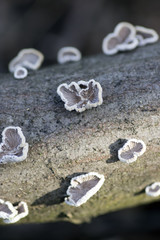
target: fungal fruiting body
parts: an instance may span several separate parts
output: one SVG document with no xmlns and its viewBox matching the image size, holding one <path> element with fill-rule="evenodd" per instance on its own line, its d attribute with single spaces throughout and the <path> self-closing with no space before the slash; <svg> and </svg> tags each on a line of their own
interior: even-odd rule
<svg viewBox="0 0 160 240">
<path fill-rule="evenodd" d="M 137 158 L 143 154 L 146 150 L 146 146 L 144 142 L 141 140 L 133 139 L 131 139 L 129 140 L 125 143 L 123 147 L 118 150 L 118 157 L 120 161 L 127 163 L 131 163 L 137 160 Z"/>
<path fill-rule="evenodd" d="M 17 214 L 13 217 L 6 218 L 2 221 L 4 221 L 4 223 L 9 223 L 7 224 L 14 223 L 27 216 L 28 214 L 29 213 L 27 204 L 25 202 L 21 201 L 18 205 L 18 206 L 15 207 L 15 209 L 17 212 Z"/>
<path fill-rule="evenodd" d="M 103 184 L 105 180 L 104 176 L 101 174 L 95 172 L 91 172 L 87 174 L 83 174 L 72 178 L 70 184 L 70 185 L 67 190 L 67 195 L 69 196 L 65 198 L 65 202 L 70 205 L 73 206 L 78 207 L 83 204 L 99 190 Z"/>
<path fill-rule="evenodd" d="M 135 27 L 131 24 L 127 22 L 121 22 L 115 27 L 114 32 L 109 34 L 103 39 L 102 46 L 102 51 L 107 55 L 111 55 L 115 54 L 119 51 L 122 51 L 131 50 L 137 47 L 138 45 L 138 41 L 136 37 L 136 32 Z"/>
<path fill-rule="evenodd" d="M 147 44 L 153 43 L 158 41 L 159 37 L 159 36 L 155 30 L 147 28 L 140 26 L 135 26 L 136 32 L 136 38 L 138 39 L 139 43 L 138 45 L 141 46 L 143 46 Z"/>
<path fill-rule="evenodd" d="M 58 94 L 65 103 L 65 108 L 70 111 L 75 110 L 78 112 L 82 112 L 93 107 L 97 107 L 97 106 L 102 104 L 103 101 L 102 96 L 102 88 L 100 84 L 93 79 L 92 79 L 87 82 L 83 81 L 79 81 L 78 83 L 74 82 L 72 82 L 69 84 L 64 83 L 64 84 L 59 85 L 58 89 L 57 87 L 57 92 Z"/>
<path fill-rule="evenodd" d="M 16 216 L 18 212 L 17 211 L 13 206 L 12 203 L 11 203 L 8 201 L 5 202 L 4 200 L 0 199 L 0 218 L 5 219 L 7 219 L 12 218 Z"/>
<path fill-rule="evenodd" d="M 81 59 L 81 53 L 77 48 L 73 47 L 64 47 L 62 48 L 58 51 L 57 58 L 58 63 L 62 64 L 67 62 L 78 61 Z"/>
<path fill-rule="evenodd" d="M 23 218 L 28 215 L 29 211 L 28 212 L 28 207 L 26 203 L 22 201 L 16 206 L 14 207 L 12 203 L 8 201 L 5 202 L 4 200 L 0 199 L 0 218 L 2 218 L 4 223 L 14 223 L 18 221 L 22 218 Z"/>
<path fill-rule="evenodd" d="M 23 78 L 27 77 L 28 73 L 27 69 L 23 67 L 19 66 L 17 67 L 16 68 L 14 72 L 14 78 L 19 79 L 25 79 Z"/>
<path fill-rule="evenodd" d="M 151 185 L 146 187 L 145 190 L 146 194 L 150 196 L 155 197 L 160 196 L 160 182 L 156 182 Z"/>
<path fill-rule="evenodd" d="M 9 70 L 10 72 L 14 72 L 18 66 L 25 67 L 25 68 L 34 70 L 38 69 L 41 65 L 44 59 L 44 58 L 43 54 L 39 51 L 35 49 L 31 48 L 27 48 L 29 49 L 24 49 L 20 51 L 16 57 L 10 61 L 9 66 Z"/>
<path fill-rule="evenodd" d="M 12 162 L 19 162 L 24 160 L 27 158 L 28 148 L 28 143 L 26 143 L 26 141 L 22 131 L 20 127 L 8 126 L 10 127 L 5 128 L 2 133 L 2 142 L 0 145 L 0 164 L 4 164 Z"/>
</svg>

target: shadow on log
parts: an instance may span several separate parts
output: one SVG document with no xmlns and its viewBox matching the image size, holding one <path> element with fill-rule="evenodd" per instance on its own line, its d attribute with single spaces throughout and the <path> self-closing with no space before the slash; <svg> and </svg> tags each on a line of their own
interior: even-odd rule
<svg viewBox="0 0 160 240">
<path fill-rule="evenodd" d="M 123 145 L 128 141 L 125 139 L 119 139 L 114 143 L 113 143 L 109 146 L 110 152 L 110 156 L 112 156 L 108 159 L 107 159 L 106 163 L 113 163 L 117 161 L 119 161 L 118 156 L 118 150 L 123 147 Z"/>
<path fill-rule="evenodd" d="M 74 177 L 82 174 L 86 174 L 84 172 L 82 173 L 75 173 L 71 175 L 66 177 L 65 180 L 63 178 L 61 185 L 60 183 L 61 187 L 44 195 L 38 199 L 37 199 L 32 203 L 32 207 L 33 206 L 44 204 L 48 206 L 48 205 L 52 205 L 61 203 L 63 202 L 65 197 L 67 197 L 67 196 L 66 192 L 70 184 L 70 180 Z"/>
</svg>

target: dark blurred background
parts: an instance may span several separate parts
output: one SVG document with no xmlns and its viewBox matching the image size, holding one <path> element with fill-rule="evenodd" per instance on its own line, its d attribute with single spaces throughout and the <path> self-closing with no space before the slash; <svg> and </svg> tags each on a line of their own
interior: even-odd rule
<svg viewBox="0 0 160 240">
<path fill-rule="evenodd" d="M 8 62 L 23 48 L 33 47 L 43 52 L 45 56 L 45 64 L 55 63 L 57 51 L 62 47 L 67 45 L 77 47 L 82 52 L 83 56 L 100 53 L 102 40 L 108 33 L 113 31 L 114 27 L 121 21 L 127 21 L 136 25 L 140 25 L 155 29 L 156 31 L 160 33 L 160 0 L 80 0 L 0 0 L 0 71 L 2 72 L 7 71 Z"/>
<path fill-rule="evenodd" d="M 122 21 L 127 21 L 135 25 L 141 25 L 146 27 L 155 29 L 160 34 L 160 0 L 66 0 L 0 0 L 0 72 L 8 72 L 8 62 L 23 48 L 28 48 L 32 47 L 40 50 L 45 56 L 45 65 L 56 63 L 56 55 L 59 48 L 67 45 L 76 47 L 81 51 L 84 56 L 101 53 L 101 48 L 102 40 L 108 33 L 112 32 L 115 26 Z M 0 226 L 0 240 L 7 239 L 55 239 L 53 240 L 62 239 L 66 240 L 79 239 L 90 239 L 103 240 L 108 239 L 112 240 L 127 239 L 160 239 L 160 202 L 152 204 L 110 213 L 92 220 L 91 223 L 85 223 L 81 225 L 76 225 L 64 222 L 30 225 Z"/>
<path fill-rule="evenodd" d="M 160 240 L 160 205 L 159 201 L 154 203 L 133 208 L 129 208 L 122 210 L 110 213 L 93 218 L 90 223 L 85 223 L 78 225 L 71 223 L 67 222 L 67 217 L 65 222 L 63 217 L 63 221 L 59 221 L 55 223 L 33 224 L 22 224 L 6 226 L 0 226 L 0 239 L 3 240 L 43 240 Z"/>
</svg>

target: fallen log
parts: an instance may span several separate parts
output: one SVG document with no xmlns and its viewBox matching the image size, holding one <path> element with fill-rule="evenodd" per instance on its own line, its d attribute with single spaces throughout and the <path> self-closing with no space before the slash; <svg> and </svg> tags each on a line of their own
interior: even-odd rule
<svg viewBox="0 0 160 240">
<path fill-rule="evenodd" d="M 112 56 L 99 55 L 86 58 L 79 62 L 62 65 L 53 65 L 34 72 L 30 72 L 28 77 L 23 80 L 15 80 L 11 74 L 1 74 L 0 79 L 0 131 L 9 126 L 17 126 L 21 127 L 29 145 L 29 153 L 27 159 L 20 163 L 0 165 L 0 198 L 14 203 L 22 200 L 28 202 L 30 214 L 20 221 L 26 223 L 65 220 L 77 223 L 87 221 L 94 217 L 108 212 L 157 200 L 145 195 L 144 188 L 155 181 L 160 181 L 160 63 L 160 43 L 139 48 L 132 52 L 122 53 Z M 103 104 L 97 107 L 81 113 L 67 111 L 56 91 L 60 83 L 83 80 L 87 81 L 92 78 L 99 82 L 103 89 Z M 81 173 L 93 171 L 105 175 L 105 182 L 100 191 L 85 204 L 77 208 L 68 205 L 63 202 L 71 178 Z M 126 164 L 119 161 L 117 157 L 117 151 L 124 144 L 125 139 L 135 138 L 143 140 L 147 146 L 146 152 L 134 163 Z"/>
</svg>

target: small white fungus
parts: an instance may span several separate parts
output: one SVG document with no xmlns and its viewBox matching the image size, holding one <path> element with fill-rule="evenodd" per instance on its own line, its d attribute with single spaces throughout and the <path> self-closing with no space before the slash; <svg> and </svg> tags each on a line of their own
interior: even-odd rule
<svg viewBox="0 0 160 240">
<path fill-rule="evenodd" d="M 137 158 L 143 154 L 146 150 L 146 146 L 144 142 L 141 140 L 133 139 L 131 139 L 129 140 L 125 143 L 123 147 L 118 150 L 118 157 L 120 161 L 127 163 L 131 163 L 137 160 Z"/>
<path fill-rule="evenodd" d="M 152 197 L 156 197 L 160 196 L 160 182 L 156 182 L 151 185 L 146 187 L 145 190 L 146 194 Z"/>
<path fill-rule="evenodd" d="M 39 51 L 35 49 L 31 48 L 27 48 L 29 49 L 25 49 L 21 50 L 15 58 L 11 60 L 8 67 L 10 72 L 14 72 L 18 66 L 25 67 L 25 68 L 34 70 L 38 69 L 41 65 L 44 59 L 44 58 L 43 54 Z"/>
<path fill-rule="evenodd" d="M 0 218 L 5 219 L 12 218 L 16 216 L 18 212 L 17 211 L 13 206 L 12 203 L 11 203 L 8 201 L 5 202 L 4 200 L 0 199 Z"/>
<path fill-rule="evenodd" d="M 136 32 L 135 27 L 131 24 L 127 22 L 121 22 L 115 27 L 114 32 L 109 34 L 103 39 L 102 46 L 102 51 L 107 55 L 111 55 L 115 54 L 119 51 L 122 51 L 131 50 L 137 47 L 138 45 L 138 41 L 136 37 Z"/>
<path fill-rule="evenodd" d="M 14 78 L 19 79 L 25 79 L 23 78 L 27 77 L 28 73 L 27 69 L 23 67 L 19 66 L 17 67 L 16 68 L 14 72 Z"/>
<path fill-rule="evenodd" d="M 81 59 L 81 53 L 77 48 L 73 47 L 64 47 L 62 48 L 58 51 L 57 58 L 58 63 L 62 64 L 67 62 L 78 61 Z"/>
<path fill-rule="evenodd" d="M 0 145 L 0 164 L 4 164 L 14 162 L 19 162 L 24 160 L 27 158 L 28 148 L 28 143 L 26 143 L 26 141 L 22 131 L 20 127 L 8 126 L 10 127 L 5 128 L 2 133 L 2 142 Z"/>
<path fill-rule="evenodd" d="M 153 43 L 158 41 L 159 37 L 159 36 L 155 30 L 147 28 L 140 26 L 135 26 L 136 32 L 136 38 L 137 38 L 139 42 L 139 46 L 143 46 L 147 44 Z"/>
<path fill-rule="evenodd" d="M 26 203 L 22 201 L 15 207 L 15 208 L 17 212 L 17 213 L 14 217 L 10 217 L 3 220 L 5 222 L 3 223 L 11 224 L 9 223 L 14 223 L 27 216 L 29 212 L 28 208 L 27 203 Z"/>
<path fill-rule="evenodd" d="M 65 108 L 70 111 L 75 110 L 78 112 L 82 112 L 93 107 L 97 107 L 97 106 L 102 104 L 103 103 L 102 92 L 102 88 L 100 84 L 93 79 L 92 79 L 87 82 L 83 81 L 79 81 L 78 83 L 74 82 L 72 82 L 69 84 L 64 83 L 58 86 L 57 91 L 58 94 L 65 103 Z"/>
<path fill-rule="evenodd" d="M 67 195 L 69 196 L 65 198 L 65 202 L 70 205 L 73 206 L 78 207 L 83 204 L 87 202 L 87 200 L 91 198 L 101 187 L 103 184 L 105 180 L 104 176 L 96 172 L 91 172 L 89 173 L 80 175 L 71 179 L 70 185 L 67 190 Z"/>
</svg>

